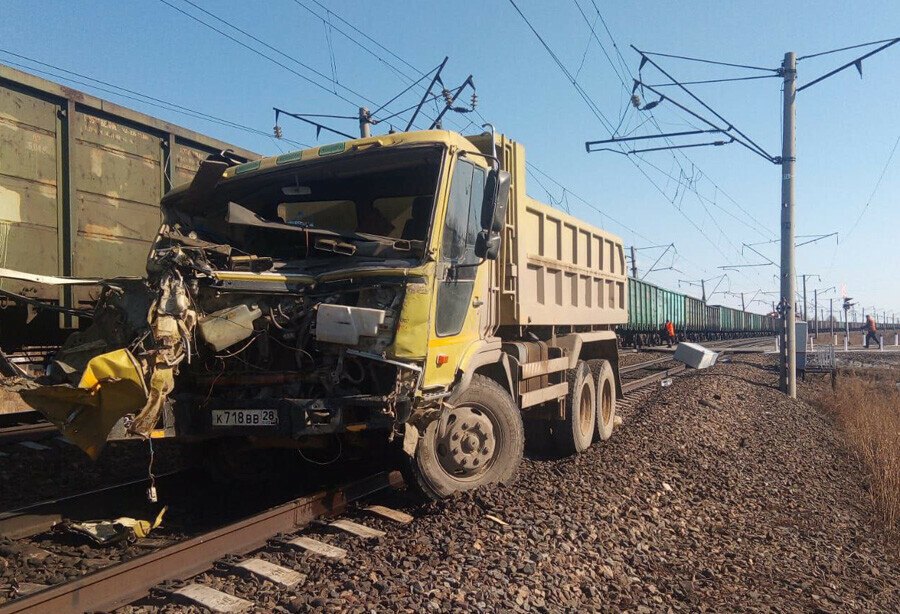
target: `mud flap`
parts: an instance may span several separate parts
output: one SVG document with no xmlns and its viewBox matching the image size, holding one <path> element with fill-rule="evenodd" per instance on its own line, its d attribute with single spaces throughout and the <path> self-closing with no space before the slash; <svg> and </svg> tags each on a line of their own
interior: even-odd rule
<svg viewBox="0 0 900 614">
<path fill-rule="evenodd" d="M 148 393 L 140 365 L 135 357 L 125 348 L 93 357 L 88 363 L 77 387 L 66 384 L 21 390 L 20 394 L 25 402 L 43 414 L 60 429 L 63 435 L 78 446 L 94 460 L 98 457 L 109 433 L 118 420 L 127 414 L 142 409 L 148 402 Z"/>
<path fill-rule="evenodd" d="M 403 451 L 412 458 L 414 458 L 419 438 L 419 431 L 417 427 L 407 422 L 404 426 Z"/>
</svg>

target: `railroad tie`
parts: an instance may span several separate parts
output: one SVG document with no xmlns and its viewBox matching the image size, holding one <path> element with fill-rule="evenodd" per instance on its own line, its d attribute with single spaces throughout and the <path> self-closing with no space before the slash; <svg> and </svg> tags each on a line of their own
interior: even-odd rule
<svg viewBox="0 0 900 614">
<path fill-rule="evenodd" d="M 254 604 L 250 601 L 223 592 L 202 584 L 189 584 L 183 587 L 173 590 L 172 593 L 209 610 L 222 614 L 237 614 L 251 608 Z"/>
<path fill-rule="evenodd" d="M 235 564 L 235 567 L 241 568 L 274 584 L 286 589 L 290 589 L 301 583 L 304 579 L 304 575 L 291 569 L 257 558 L 251 558 Z"/>
<path fill-rule="evenodd" d="M 387 534 L 383 531 L 379 530 L 345 519 L 339 519 L 330 523 L 329 526 L 339 529 L 362 538 L 370 539 L 383 537 Z"/>
<path fill-rule="evenodd" d="M 329 558 L 336 559 L 344 559 L 347 555 L 347 551 L 342 548 L 325 543 L 305 536 L 301 536 L 288 541 L 287 544 L 294 546 L 315 554 Z"/>
<path fill-rule="evenodd" d="M 403 512 L 379 505 L 369 505 L 364 509 L 370 512 L 401 524 L 410 524 L 414 519 L 414 517 Z"/>
</svg>

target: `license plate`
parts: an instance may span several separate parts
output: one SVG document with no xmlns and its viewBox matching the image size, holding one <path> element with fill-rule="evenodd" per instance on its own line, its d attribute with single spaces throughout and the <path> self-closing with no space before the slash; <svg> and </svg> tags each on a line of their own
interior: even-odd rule
<svg viewBox="0 0 900 614">
<path fill-rule="evenodd" d="M 212 426 L 273 426 L 278 425 L 278 413 L 276 410 L 264 409 L 231 409 L 227 410 L 212 410 L 211 414 L 212 420 Z"/>
</svg>

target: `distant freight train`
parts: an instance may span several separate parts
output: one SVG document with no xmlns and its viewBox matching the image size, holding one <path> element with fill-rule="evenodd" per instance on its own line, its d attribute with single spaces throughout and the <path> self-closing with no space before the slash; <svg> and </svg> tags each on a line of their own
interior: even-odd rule
<svg viewBox="0 0 900 614">
<path fill-rule="evenodd" d="M 655 345 L 661 343 L 661 328 L 668 319 L 673 323 L 678 341 L 702 341 L 772 335 L 777 331 L 777 319 L 771 316 L 758 314 L 718 305 L 708 305 L 705 301 L 633 278 L 628 278 L 628 324 L 616 328 L 622 345 Z"/>
</svg>

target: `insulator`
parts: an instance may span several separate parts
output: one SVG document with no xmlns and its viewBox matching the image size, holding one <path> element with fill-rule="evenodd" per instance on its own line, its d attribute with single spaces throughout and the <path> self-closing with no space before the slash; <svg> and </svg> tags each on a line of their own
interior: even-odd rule
<svg viewBox="0 0 900 614">
<path fill-rule="evenodd" d="M 453 100 L 452 94 L 448 89 L 444 88 L 442 91 L 442 94 L 444 98 L 447 107 L 452 106 Z"/>
<path fill-rule="evenodd" d="M 474 91 L 471 96 L 471 101 L 470 106 L 473 111 L 476 107 L 477 107 L 478 97 L 477 95 Z"/>
<path fill-rule="evenodd" d="M 635 94 L 633 94 L 631 98 L 631 103 L 635 108 L 639 108 L 641 105 L 641 100 L 639 95 Z"/>
<path fill-rule="evenodd" d="M 282 127 L 276 124 L 273 129 L 275 137 L 280 139 L 283 135 Z"/>
</svg>

